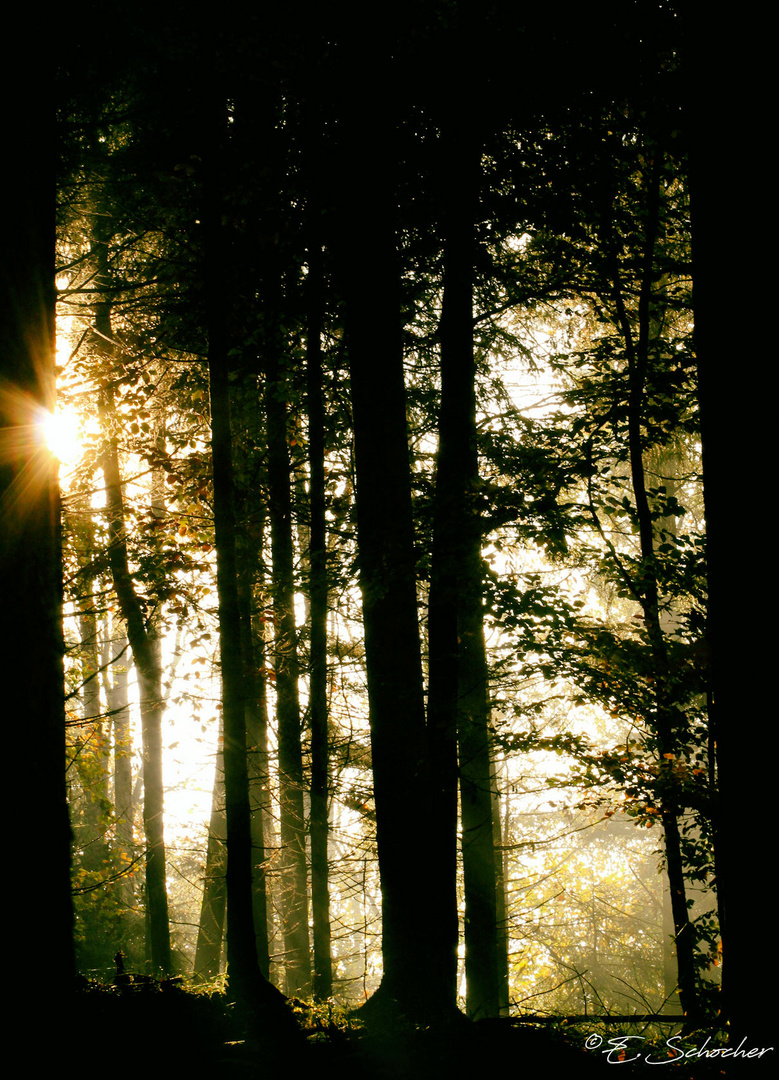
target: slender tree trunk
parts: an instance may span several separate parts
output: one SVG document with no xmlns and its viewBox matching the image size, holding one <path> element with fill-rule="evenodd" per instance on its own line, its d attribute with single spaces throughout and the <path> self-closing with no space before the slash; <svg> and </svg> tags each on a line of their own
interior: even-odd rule
<svg viewBox="0 0 779 1080">
<path fill-rule="evenodd" d="M 106 834 L 108 819 L 105 809 L 109 796 L 109 750 L 104 719 L 101 714 L 98 629 L 94 592 L 94 574 L 88 569 L 82 578 L 83 590 L 79 600 L 79 627 L 80 641 L 79 652 L 82 686 L 81 698 L 83 727 L 79 736 L 86 756 L 92 764 L 85 774 L 83 827 L 85 835 L 76 845 L 82 849 L 81 865 L 95 871 L 104 871 L 108 857 Z M 86 517 L 84 561 L 87 568 L 92 566 L 94 558 L 94 528 L 92 520 Z"/>
<path fill-rule="evenodd" d="M 492 749 L 492 779 L 491 783 L 494 861 L 496 880 L 497 963 L 499 1016 L 509 1016 L 510 1006 L 509 955 L 508 957 L 509 937 L 506 857 L 506 841 L 503 830 L 503 816 L 501 810 L 501 770 L 495 758 L 494 743 Z"/>
<path fill-rule="evenodd" d="M 328 785 L 329 767 L 327 668 L 328 578 L 326 559 L 327 549 L 325 503 L 325 447 L 321 336 L 322 308 L 321 250 L 316 244 L 310 253 L 308 287 L 307 353 L 306 357 L 310 484 L 309 588 L 311 634 L 310 638 L 309 708 L 311 728 L 311 871 L 314 963 L 313 968 L 313 990 L 316 998 L 323 1000 L 332 995 L 332 967 L 328 853 L 329 815 Z"/>
<path fill-rule="evenodd" d="M 437 466 L 433 562 L 430 599 L 430 682 L 428 711 L 434 796 L 447 793 L 442 831 L 452 842 L 456 808 L 455 745 L 459 751 L 459 764 L 465 909 L 466 1006 L 469 1017 L 500 1015 L 500 979 L 498 965 L 497 894 L 493 823 L 492 768 L 489 723 L 488 672 L 483 627 L 482 593 L 481 522 L 476 498 L 479 478 L 476 438 L 475 373 L 473 342 L 473 269 L 475 249 L 473 226 L 479 156 L 468 115 L 468 103 L 457 100 L 461 106 L 444 126 L 444 159 L 447 184 L 444 259 L 444 289 L 441 324 L 441 357 L 442 389 Z M 454 867 L 441 867 L 441 878 L 454 890 Z M 443 921 L 451 918 L 452 900 L 447 896 Z"/>
<path fill-rule="evenodd" d="M 263 582 L 266 506 L 264 477 L 258 484 L 256 479 L 259 469 L 257 442 L 265 442 L 261 435 L 258 439 L 257 389 L 255 380 L 250 379 L 248 393 L 235 393 L 233 448 L 236 456 L 236 475 L 247 479 L 235 486 L 236 513 L 241 525 L 236 534 L 237 582 L 245 699 L 245 713 L 252 855 L 251 866 L 253 915 L 258 965 L 264 978 L 270 979 L 270 959 L 269 884 L 266 854 L 266 833 L 271 825 L 271 811 L 268 742 L 267 662 L 263 628 L 257 602 L 264 602 Z"/>
<path fill-rule="evenodd" d="M 211 415 L 211 442 L 213 465 L 214 506 L 224 741 L 224 775 L 228 858 L 226 875 L 228 976 L 232 990 L 249 1001 L 261 995 L 263 981 L 257 961 L 253 920 L 251 877 L 252 856 L 245 714 L 245 694 L 238 589 L 227 327 L 226 322 L 227 289 L 223 278 L 229 261 L 223 216 L 220 164 L 224 150 L 224 128 L 227 123 L 217 100 L 210 102 L 205 188 L 205 272 L 207 303 L 208 359 Z"/>
<path fill-rule="evenodd" d="M 662 869 L 665 886 L 663 890 L 663 953 L 664 1011 L 682 1013 L 682 1008 L 679 996 L 679 968 L 676 947 L 678 916 L 674 909 L 672 894 L 672 879 L 667 866 Z M 668 468 L 674 469 L 677 456 L 664 449 L 651 456 L 652 468 L 660 473 L 667 495 L 676 497 L 676 483 L 668 474 Z M 655 523 L 654 532 L 677 535 L 677 519 L 673 516 L 662 518 Z M 673 629 L 677 613 L 666 609 L 659 616 L 659 629 L 665 637 Z M 668 824 L 673 838 L 670 846 L 674 855 L 680 842 L 678 822 L 674 821 Z M 673 837 L 674 829 L 678 836 Z"/>
<path fill-rule="evenodd" d="M 214 780 L 206 857 L 203 892 L 194 966 L 194 978 L 200 982 L 207 982 L 219 974 L 224 931 L 226 904 L 226 869 L 227 861 L 225 808 L 224 803 L 224 774 L 223 731 L 220 723 L 219 741 Z"/>
<path fill-rule="evenodd" d="M 428 674 L 427 729 L 430 765 L 431 834 L 439 840 L 430 851 L 433 888 L 437 890 L 435 905 L 438 915 L 431 933 L 436 935 L 442 988 L 454 1007 L 456 1003 L 458 920 L 456 885 L 457 855 L 457 729 L 461 651 L 458 621 L 460 607 L 461 565 L 463 550 L 464 497 L 466 481 L 461 451 L 468 434 L 459 427 L 458 395 L 467 394 L 467 381 L 472 375 L 472 323 L 468 274 L 455 283 L 458 270 L 452 266 L 452 242 L 447 246 L 446 275 L 442 317 L 441 350 L 442 396 L 439 420 L 431 578 L 428 602 Z M 447 330 L 462 312 L 467 326 L 465 340 Z M 465 391 L 460 366 L 465 361 Z M 462 295 L 456 297 L 457 285 L 463 286 Z"/>
<path fill-rule="evenodd" d="M 498 925 L 498 882 L 494 836 L 491 755 L 487 690 L 487 670 L 481 606 L 468 619 L 463 612 L 460 622 L 463 660 L 460 673 L 459 747 L 464 886 L 465 898 L 466 998 L 468 1016 L 500 1016 L 502 982 L 500 963 Z"/>
<path fill-rule="evenodd" d="M 282 864 L 281 900 L 284 925 L 286 992 L 291 995 L 307 995 L 311 977 L 309 943 L 304 787 L 301 738 L 301 721 L 298 686 L 299 672 L 295 608 L 294 554 L 290 470 L 285 393 L 274 341 L 269 342 L 267 391 L 265 397 L 268 439 L 271 544 L 273 565 L 274 661 L 279 769 Z"/>
<path fill-rule="evenodd" d="M 436 459 L 432 559 L 428 613 L 429 680 L 427 717 L 430 764 L 432 835 L 441 840 L 431 851 L 434 887 L 439 889 L 435 927 L 445 968 L 442 974 L 453 1005 L 457 976 L 457 741 L 462 653 L 459 620 L 462 603 L 462 563 L 467 554 L 465 493 L 471 480 L 469 446 L 469 404 L 473 391 L 473 333 L 471 272 L 472 256 L 471 217 L 471 161 L 460 161 L 447 125 L 444 134 L 445 181 L 452 186 L 445 201 L 444 291 L 441 321 L 441 407 L 439 419 L 439 447 Z M 473 878 L 466 872 L 466 964 L 472 961 L 469 902 L 473 900 Z M 467 784 L 464 772 L 460 771 L 461 782 Z M 469 986 L 474 982 L 471 963 Z"/>
<path fill-rule="evenodd" d="M 211 401 L 212 448 L 214 466 L 214 517 L 216 541 L 224 736 L 224 769 L 228 856 L 226 880 L 228 905 L 227 920 L 228 973 L 231 985 L 242 997 L 253 998 L 260 993 L 262 977 L 258 966 L 253 918 L 251 865 L 252 853 L 243 672 L 235 547 L 229 397 L 226 352 L 219 331 L 218 310 L 209 327 L 209 365 Z M 218 295 L 211 302 L 218 303 Z"/>
<path fill-rule="evenodd" d="M 95 609 L 94 586 L 94 573 L 88 572 L 83 575 L 83 593 L 80 599 L 79 626 L 80 634 L 80 650 L 82 689 L 82 719 L 86 721 L 92 720 L 97 723 L 100 716 L 99 652 L 98 645 L 97 618 Z M 90 565 L 94 559 L 94 527 L 91 520 L 87 520 L 86 526 L 84 558 L 86 566 Z"/>
<path fill-rule="evenodd" d="M 647 211 L 638 306 L 636 336 L 626 307 L 616 259 L 613 255 L 613 291 L 618 323 L 623 336 L 628 366 L 628 433 L 630 472 L 638 524 L 640 551 L 640 568 L 632 586 L 635 598 L 641 607 L 653 660 L 655 680 L 655 702 L 653 722 L 656 734 L 661 768 L 669 774 L 661 800 L 661 818 L 674 924 L 680 1001 L 684 1015 L 690 1021 L 694 1021 L 699 1011 L 695 972 L 695 935 L 688 913 L 679 821 L 681 809 L 675 796 L 671 768 L 678 749 L 681 719 L 669 696 L 668 687 L 670 675 L 667 648 L 660 617 L 660 598 L 655 559 L 654 523 L 647 491 L 643 451 L 643 418 L 651 332 L 651 289 L 655 278 L 654 259 L 659 216 L 661 153 L 657 149 L 647 181 Z"/>
<path fill-rule="evenodd" d="M 105 694 L 108 714 L 113 734 L 113 800 L 116 823 L 116 839 L 120 854 L 128 866 L 134 857 L 134 832 L 135 810 L 133 794 L 132 763 L 132 738 L 129 707 L 127 659 L 128 643 L 124 630 L 117 619 L 110 615 L 105 629 L 106 637 L 103 649 L 105 672 Z M 119 884 L 120 895 L 128 909 L 132 904 L 132 886 L 129 878 L 123 877 Z"/>
<path fill-rule="evenodd" d="M 228 861 L 226 874 L 228 983 L 232 992 L 248 1005 L 256 1008 L 268 1033 L 283 1043 L 297 1038 L 295 1021 L 283 1004 L 283 997 L 262 975 L 258 962 L 253 915 L 252 880 L 252 843 L 247 746 L 244 673 L 238 587 L 227 324 L 227 273 L 230 264 L 224 214 L 221 165 L 226 149 L 226 116 L 216 88 L 209 85 L 204 110 L 206 128 L 204 196 L 206 314 L 211 415 L 215 530 L 224 734 L 224 772 Z"/>
</svg>

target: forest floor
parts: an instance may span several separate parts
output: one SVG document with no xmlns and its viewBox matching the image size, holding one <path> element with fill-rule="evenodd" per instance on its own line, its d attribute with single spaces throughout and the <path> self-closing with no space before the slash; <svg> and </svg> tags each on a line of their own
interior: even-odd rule
<svg viewBox="0 0 779 1080">
<path fill-rule="evenodd" d="M 604 1077 L 615 1070 L 622 1075 L 654 1075 L 653 1064 L 668 1064 L 675 1080 L 707 1080 L 735 1075 L 754 1076 L 776 1068 L 776 1050 L 748 1060 L 743 1055 L 726 1060 L 708 1051 L 726 1045 L 714 1032 L 697 1032 L 681 1039 L 630 1032 L 599 1028 L 565 1030 L 563 1025 L 538 1026 L 504 1020 L 462 1021 L 420 1029 L 391 1018 L 364 1021 L 332 1008 L 301 1005 L 295 1009 L 300 1037 L 264 1031 L 223 994 L 207 994 L 151 982 L 119 988 L 92 983 L 83 987 L 57 1017 L 40 1018 L 41 1039 L 25 1058 L 32 1075 L 95 1075 L 98 1071 L 116 1080 L 169 1078 L 223 1080 L 293 1080 L 336 1076 L 351 1080 L 479 1080 L 485 1071 L 506 1077 L 543 1077 L 549 1070 L 556 1077 Z"/>
</svg>

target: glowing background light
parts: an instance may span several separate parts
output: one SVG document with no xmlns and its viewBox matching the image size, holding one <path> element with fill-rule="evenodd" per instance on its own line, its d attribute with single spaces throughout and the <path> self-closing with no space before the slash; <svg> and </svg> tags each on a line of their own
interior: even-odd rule
<svg viewBox="0 0 779 1080">
<path fill-rule="evenodd" d="M 68 464 L 73 462 L 78 458 L 80 451 L 79 424 L 78 419 L 74 413 L 66 411 L 57 411 L 53 413 L 44 413 L 39 422 L 44 443 L 49 450 L 61 464 Z"/>
</svg>

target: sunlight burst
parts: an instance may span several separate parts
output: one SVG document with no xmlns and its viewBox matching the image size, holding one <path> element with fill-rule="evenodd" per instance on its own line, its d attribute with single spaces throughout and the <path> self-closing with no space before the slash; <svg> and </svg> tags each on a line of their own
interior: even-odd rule
<svg viewBox="0 0 779 1080">
<path fill-rule="evenodd" d="M 41 428 L 45 445 L 61 464 L 69 464 L 76 460 L 80 451 L 79 424 L 78 419 L 74 413 L 69 411 L 57 411 L 53 413 L 45 413 L 40 421 Z"/>
</svg>

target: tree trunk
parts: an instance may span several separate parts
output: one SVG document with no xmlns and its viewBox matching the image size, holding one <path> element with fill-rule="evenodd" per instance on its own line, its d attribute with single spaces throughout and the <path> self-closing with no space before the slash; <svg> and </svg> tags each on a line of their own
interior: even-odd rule
<svg viewBox="0 0 779 1080">
<path fill-rule="evenodd" d="M 223 731 L 220 723 L 219 744 L 217 752 L 208 837 L 204 884 L 193 974 L 197 982 L 205 982 L 213 979 L 219 974 L 224 930 L 226 903 L 226 883 L 225 878 L 227 861 L 225 808 L 224 803 L 224 772 Z"/>
<path fill-rule="evenodd" d="M 204 196 L 206 315 L 211 416 L 211 441 L 213 464 L 214 512 L 224 735 L 224 771 L 228 860 L 226 873 L 228 986 L 237 997 L 256 1010 L 268 1034 L 283 1043 L 297 1038 L 297 1027 L 279 992 L 262 975 L 258 962 L 253 915 L 252 878 L 252 842 L 247 747 L 244 674 L 239 604 L 229 384 L 229 348 L 226 322 L 228 254 L 221 172 L 227 123 L 223 104 L 214 86 L 209 86 L 205 101 Z"/>
<path fill-rule="evenodd" d="M 439 985 L 440 966 L 434 969 L 431 945 L 434 922 L 441 914 L 433 907 L 429 853 L 439 838 L 430 831 L 429 779 L 418 619 L 401 332 L 399 278 L 395 240 L 392 127 L 383 96 L 389 76 L 376 56 L 363 51 L 358 41 L 345 69 L 361 89 L 359 97 L 347 91 L 344 104 L 344 145 L 340 148 L 338 244 L 341 283 L 346 302 L 345 323 L 353 408 L 357 522 L 367 672 L 379 868 L 381 881 L 383 978 L 377 1001 L 394 999 L 403 1013 L 418 1018 L 448 1010 L 449 996 Z M 370 225 L 370 275 L 365 268 L 367 221 Z"/>
<path fill-rule="evenodd" d="M 295 604 L 294 555 L 290 465 L 288 449 L 286 394 L 276 350 L 282 347 L 275 334 L 268 343 L 266 406 L 268 444 L 271 542 L 273 567 L 274 661 L 279 770 L 282 859 L 280 900 L 284 925 L 286 993 L 306 996 L 310 987 L 310 970 L 304 790 L 301 737 L 301 721 L 298 686 L 299 672 Z"/>
<path fill-rule="evenodd" d="M 70 829 L 67 806 L 62 617 L 62 567 L 56 462 L 37 433 L 40 414 L 55 409 L 54 292 L 55 209 L 53 91 L 46 72 L 53 69 L 45 46 L 36 63 L 10 64 L 6 94 L 21 94 L 27 103 L 23 110 L 10 110 L 9 145 L 25 148 L 6 175 L 7 199 L 0 224 L 0 376 L 0 593 L 3 599 L 4 714 L 23 726 L 30 748 L 34 747 L 34 769 L 12 769 L 10 802 L 23 816 L 24 828 L 13 830 L 8 864 L 24 891 L 15 905 L 12 949 L 5 961 L 20 978 L 13 996 L 27 1009 L 44 976 L 55 1000 L 71 987 L 75 968 L 70 877 Z M 21 40 L 33 40 L 34 27 L 22 17 Z"/>
<path fill-rule="evenodd" d="M 655 279 L 655 247 L 659 218 L 661 152 L 656 147 L 647 182 L 647 208 L 637 311 L 637 336 L 627 310 L 616 257 L 610 248 L 610 255 L 613 266 L 613 291 L 617 320 L 623 337 L 628 369 L 628 433 L 630 474 L 639 532 L 640 564 L 630 589 L 641 609 L 653 662 L 654 688 L 653 722 L 661 770 L 668 774 L 668 782 L 659 798 L 674 925 L 680 1003 L 687 1022 L 694 1022 L 699 1009 L 695 971 L 695 935 L 688 911 L 679 822 L 680 808 L 674 794 L 674 782 L 670 772 L 678 748 L 682 719 L 674 705 L 669 690 L 670 673 L 667 647 L 660 616 L 660 596 L 656 570 L 654 524 L 647 491 L 643 451 L 643 419 L 652 324 L 651 309 L 652 285 Z M 607 225 L 608 245 L 611 225 Z"/>
<path fill-rule="evenodd" d="M 214 501 L 214 521 L 216 550 L 224 743 L 224 775 L 228 858 L 226 871 L 228 976 L 231 989 L 241 997 L 251 1000 L 261 996 L 263 980 L 257 962 L 253 917 L 251 879 L 252 859 L 241 630 L 237 580 L 236 540 L 229 386 L 228 341 L 226 327 L 226 288 L 222 278 L 228 264 L 219 165 L 223 151 L 223 129 L 226 122 L 218 103 L 212 100 L 205 182 L 205 268 Z"/>
<path fill-rule="evenodd" d="M 327 640 L 328 590 L 325 500 L 325 447 L 321 336 L 322 306 L 321 249 L 314 244 L 309 257 L 307 340 L 307 395 L 309 442 L 310 497 L 309 570 L 310 634 L 309 711 L 311 727 L 311 873 L 314 963 L 313 968 L 313 990 L 316 999 L 323 1000 L 332 995 L 332 967 L 328 853 L 329 815 L 328 785 L 329 764 L 327 680 Z"/>
<path fill-rule="evenodd" d="M 447 195 L 445 203 L 444 288 L 441 323 L 441 367 L 442 379 L 430 609 L 430 681 L 428 710 L 434 795 L 447 793 L 442 835 L 453 841 L 456 806 L 455 744 L 459 752 L 459 764 L 465 911 L 466 1006 L 469 1017 L 498 1016 L 500 1011 L 500 978 L 498 968 L 497 891 L 493 823 L 492 768 L 489 723 L 488 672 L 483 627 L 482 594 L 481 521 L 476 499 L 479 482 L 476 436 L 475 373 L 473 342 L 473 270 L 475 250 L 473 219 L 478 178 L 479 150 L 468 118 L 468 103 L 457 99 L 458 107 L 444 125 L 444 154 Z M 440 867 L 449 891 L 454 889 L 453 852 L 449 854 L 450 867 Z M 442 923 L 451 919 L 452 901 L 447 895 Z"/>
<path fill-rule="evenodd" d="M 214 517 L 217 559 L 217 573 L 224 728 L 224 766 L 228 856 L 226 880 L 228 905 L 227 920 L 228 973 L 231 986 L 242 997 L 253 998 L 260 994 L 262 977 L 258 966 L 253 917 L 252 888 L 252 853 L 243 670 L 235 547 L 229 395 L 226 352 L 219 332 L 218 312 L 209 325 L 209 367 L 211 398 L 212 449 L 214 467 Z M 218 302 L 218 296 L 212 295 L 212 303 Z"/>
<path fill-rule="evenodd" d="M 98 628 L 94 592 L 94 574 L 91 569 L 94 561 L 94 524 L 88 516 L 85 521 L 85 537 L 84 564 L 87 569 L 82 578 L 82 592 L 79 598 L 79 657 L 81 669 L 81 711 L 83 724 L 78 741 L 82 747 L 83 761 L 90 761 L 90 767 L 82 772 L 82 787 L 84 799 L 83 824 L 84 836 L 77 839 L 77 846 L 82 849 L 81 866 L 97 872 L 105 869 L 109 855 L 106 837 L 108 818 L 105 808 L 109 797 L 109 750 L 104 719 L 101 713 L 99 668 Z"/>
<path fill-rule="evenodd" d="M 118 619 L 110 617 L 105 629 L 106 636 L 103 647 L 104 680 L 107 709 L 113 735 L 113 800 L 116 825 L 116 842 L 122 859 L 129 866 L 134 857 L 134 831 L 135 809 L 133 794 L 132 763 L 132 738 L 129 707 L 127 659 L 128 641 Z M 128 909 L 132 904 L 132 886 L 129 878 L 123 877 L 118 884 L 123 903 Z"/>
<path fill-rule="evenodd" d="M 252 855 L 251 864 L 253 916 L 258 965 L 263 976 L 270 979 L 270 960 L 268 910 L 268 885 L 265 844 L 265 822 L 271 811 L 270 802 L 267 737 L 268 723 L 267 687 L 265 669 L 265 646 L 255 619 L 253 587 L 256 565 L 260 561 L 258 544 L 239 544 L 241 555 L 238 578 L 238 599 L 240 611 L 246 697 L 246 728 Z M 258 532 L 261 541 L 263 533 L 261 523 L 254 520 L 248 531 L 249 535 Z"/>
<path fill-rule="evenodd" d="M 508 898 L 507 891 L 506 850 L 507 838 L 504 834 L 504 816 L 501 812 L 501 770 L 496 758 L 493 744 L 491 793 L 492 798 L 493 840 L 494 863 L 496 880 L 497 961 L 498 996 L 499 1016 L 508 1016 L 510 1008 Z"/>
<path fill-rule="evenodd" d="M 739 263 L 750 268 L 764 265 L 765 253 L 773 249 L 771 226 L 759 212 L 772 198 L 773 179 L 764 132 L 770 98 L 767 55 L 756 56 L 752 76 L 744 82 L 729 61 L 732 54 L 753 54 L 755 43 L 751 20 L 735 21 L 723 24 L 709 20 L 701 5 L 689 5 L 687 46 L 688 130 L 691 148 L 691 214 L 693 253 L 693 290 L 707 540 L 708 610 L 707 628 L 710 716 L 716 755 L 719 796 L 715 826 L 715 853 L 722 950 L 723 1015 L 729 1020 L 732 1043 L 748 1035 L 748 1046 L 769 1046 L 775 1038 L 773 968 L 767 961 L 755 890 L 754 869 L 766 865 L 765 826 L 774 816 L 773 756 L 766 752 L 775 728 L 774 647 L 772 636 L 755 630 L 765 624 L 767 595 L 757 576 L 746 582 L 742 562 L 734 557 L 734 497 L 740 506 L 760 507 L 767 496 L 775 397 L 769 392 L 771 363 L 762 319 L 742 319 L 743 311 L 770 311 L 774 284 L 771 273 L 738 274 L 723 294 L 723 208 L 753 206 L 759 227 L 742 231 Z M 734 377 L 741 362 L 747 362 L 754 393 L 744 402 L 734 399 Z M 722 131 L 730 131 L 729 158 L 740 163 L 736 174 L 723 166 Z"/>
</svg>

